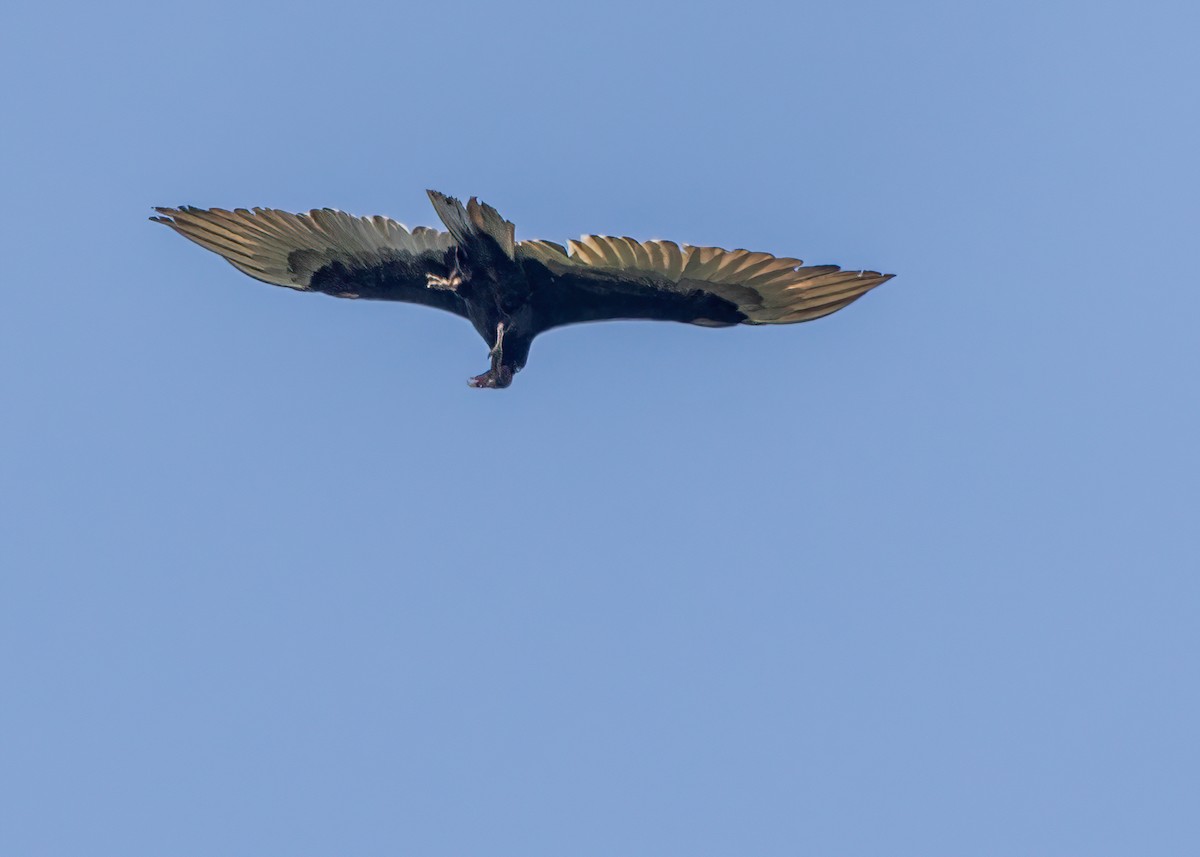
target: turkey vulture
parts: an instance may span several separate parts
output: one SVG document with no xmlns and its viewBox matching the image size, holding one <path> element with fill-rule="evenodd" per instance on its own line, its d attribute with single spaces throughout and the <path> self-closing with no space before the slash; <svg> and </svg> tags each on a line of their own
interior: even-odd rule
<svg viewBox="0 0 1200 857">
<path fill-rule="evenodd" d="M 841 309 L 893 276 L 872 271 L 842 271 L 836 266 L 803 266 L 801 260 L 764 253 L 589 235 L 563 246 L 546 240 L 515 241 L 514 226 L 491 207 L 472 198 L 466 205 L 431 189 L 427 194 L 448 232 L 421 227 L 411 230 L 383 216 L 358 218 L 329 208 L 294 214 L 272 209 L 156 208 L 161 216 L 151 218 L 219 255 L 246 274 L 267 283 L 340 297 L 412 302 L 447 310 L 468 319 L 490 347 L 491 369 L 469 380 L 472 387 L 505 388 L 525 365 L 533 337 L 544 331 L 573 323 L 611 319 L 659 319 L 716 327 L 740 324 L 781 324 L 809 321 Z"/>
</svg>

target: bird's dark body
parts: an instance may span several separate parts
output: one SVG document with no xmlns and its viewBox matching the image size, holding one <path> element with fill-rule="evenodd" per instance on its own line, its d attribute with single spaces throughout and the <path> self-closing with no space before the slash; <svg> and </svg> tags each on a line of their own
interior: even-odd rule
<svg viewBox="0 0 1200 857">
<path fill-rule="evenodd" d="M 526 364 L 533 339 L 542 332 L 570 324 L 611 319 L 652 319 L 719 327 L 741 324 L 786 324 L 818 318 L 842 308 L 892 276 L 864 271 L 842 271 L 835 266 L 804 266 L 800 260 L 763 253 L 588 235 L 566 248 L 550 241 L 516 241 L 514 225 L 474 198 L 465 204 L 432 190 L 428 195 L 448 232 L 419 227 L 411 231 L 385 218 L 355 218 L 327 208 L 299 216 L 270 209 L 160 209 L 159 221 L 227 259 L 245 273 L 269 283 L 338 297 L 416 303 L 451 312 L 469 320 L 490 348 L 491 368 L 470 381 L 476 387 L 506 387 Z"/>
<path fill-rule="evenodd" d="M 401 260 L 368 269 L 353 270 L 337 260 L 317 270 L 309 287 L 334 296 L 422 303 L 465 316 L 492 350 L 497 347 L 497 332 L 503 329 L 503 348 L 498 363 L 497 386 L 504 386 L 526 363 L 534 337 L 552 328 L 580 322 L 616 318 L 651 318 L 688 322 L 705 319 L 710 326 L 730 326 L 747 320 L 732 302 L 699 289 L 683 291 L 660 278 L 598 273 L 597 282 L 570 277 L 570 269 L 555 271 L 553 266 L 534 259 L 508 260 L 486 236 L 439 254 L 427 253 L 411 261 Z M 431 271 L 442 278 L 457 270 L 464 281 L 453 290 L 411 286 Z"/>
</svg>

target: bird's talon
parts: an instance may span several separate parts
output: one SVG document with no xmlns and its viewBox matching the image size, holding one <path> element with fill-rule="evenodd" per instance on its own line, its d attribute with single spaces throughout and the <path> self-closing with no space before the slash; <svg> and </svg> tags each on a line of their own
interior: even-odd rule
<svg viewBox="0 0 1200 857">
<path fill-rule="evenodd" d="M 427 288 L 433 289 L 455 291 L 463 282 L 462 276 L 456 271 L 448 277 L 442 277 L 431 273 L 427 275 Z"/>
<path fill-rule="evenodd" d="M 498 366 L 482 374 L 468 379 L 468 385 L 473 388 L 481 388 L 502 389 L 512 385 L 513 372 L 508 366 Z"/>
</svg>

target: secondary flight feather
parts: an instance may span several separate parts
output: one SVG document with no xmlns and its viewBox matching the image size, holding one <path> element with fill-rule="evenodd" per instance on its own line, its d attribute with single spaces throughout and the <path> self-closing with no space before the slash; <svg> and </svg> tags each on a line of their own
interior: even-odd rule
<svg viewBox="0 0 1200 857">
<path fill-rule="evenodd" d="M 543 331 L 574 323 L 612 319 L 654 319 L 712 326 L 783 324 L 809 321 L 838 311 L 894 275 L 862 270 L 843 271 L 835 265 L 805 266 L 801 260 L 758 252 L 682 245 L 667 241 L 588 235 L 565 246 L 545 240 L 515 241 L 515 227 L 490 206 L 471 198 L 466 204 L 431 189 L 429 197 L 447 232 L 421 227 L 410 230 L 386 217 L 356 217 L 329 208 L 298 215 L 272 209 L 157 208 L 156 220 L 224 258 L 245 274 L 271 284 L 344 298 L 402 301 L 436 307 L 469 319 L 489 347 L 490 369 L 468 381 L 473 387 L 504 388 L 525 365 L 533 339 Z"/>
</svg>

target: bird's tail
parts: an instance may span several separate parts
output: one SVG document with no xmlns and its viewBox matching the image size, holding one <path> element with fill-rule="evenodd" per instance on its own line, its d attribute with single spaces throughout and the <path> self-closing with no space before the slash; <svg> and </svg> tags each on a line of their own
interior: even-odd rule
<svg viewBox="0 0 1200 857">
<path fill-rule="evenodd" d="M 480 237 L 486 236 L 496 243 L 504 254 L 511 260 L 515 258 L 515 227 L 513 223 L 504 219 L 495 208 L 472 197 L 465 206 L 456 198 L 447 196 L 435 190 L 427 190 L 428 194 L 437 214 L 457 242 L 464 245 L 479 241 Z"/>
</svg>

